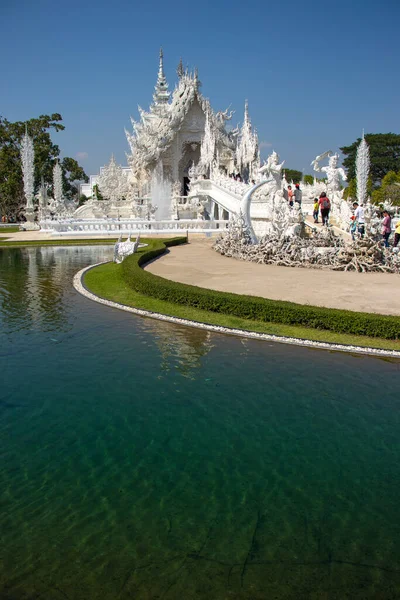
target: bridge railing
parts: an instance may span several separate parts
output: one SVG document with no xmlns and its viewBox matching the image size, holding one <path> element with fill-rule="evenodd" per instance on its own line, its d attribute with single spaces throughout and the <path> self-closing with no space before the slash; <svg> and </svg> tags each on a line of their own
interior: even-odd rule
<svg viewBox="0 0 400 600">
<path fill-rule="evenodd" d="M 125 235 L 139 233 L 146 235 L 157 234 L 170 234 L 184 233 L 187 231 L 194 233 L 204 233 L 227 229 L 229 224 L 229 220 L 192 220 L 186 219 L 171 221 L 173 220 L 160 220 L 156 221 L 125 219 L 87 219 L 83 220 L 69 219 L 62 220 L 44 220 L 40 222 L 41 231 L 51 233 L 54 235 L 108 235 L 123 234 Z"/>
</svg>

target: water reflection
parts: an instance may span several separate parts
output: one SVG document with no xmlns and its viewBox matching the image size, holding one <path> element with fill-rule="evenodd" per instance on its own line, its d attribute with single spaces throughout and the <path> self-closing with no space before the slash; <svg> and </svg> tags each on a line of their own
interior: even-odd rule
<svg viewBox="0 0 400 600">
<path fill-rule="evenodd" d="M 6 249 L 0 252 L 0 323 L 4 333 L 23 330 L 67 331 L 71 328 L 66 312 L 68 298 L 73 291 L 70 283 L 74 273 L 83 265 L 108 259 L 112 251 L 109 246 L 90 247 L 39 247 Z"/>
<path fill-rule="evenodd" d="M 150 319 L 146 321 L 146 329 L 152 334 L 161 354 L 161 370 L 167 373 L 174 369 L 178 370 L 184 377 L 194 379 L 196 370 L 201 368 L 201 359 L 208 354 L 213 347 L 212 336 L 210 332 L 194 328 L 177 326 Z"/>
</svg>

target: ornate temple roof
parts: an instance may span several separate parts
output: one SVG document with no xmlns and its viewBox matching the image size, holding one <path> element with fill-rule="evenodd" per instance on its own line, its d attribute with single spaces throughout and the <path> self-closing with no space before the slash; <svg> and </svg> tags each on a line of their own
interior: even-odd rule
<svg viewBox="0 0 400 600">
<path fill-rule="evenodd" d="M 125 131 L 132 153 L 127 159 L 134 171 L 149 167 L 153 163 L 169 148 L 175 137 L 176 133 L 182 126 L 185 118 L 193 104 L 197 101 L 202 111 L 209 121 L 210 125 L 216 132 L 216 140 L 222 142 L 233 150 L 235 146 L 232 136 L 225 131 L 225 121 L 230 118 L 226 111 L 215 114 L 212 110 L 208 99 L 204 98 L 199 89 L 201 84 L 199 80 L 197 70 L 191 73 L 183 69 L 182 61 L 178 67 L 179 80 L 172 95 L 171 102 L 169 100 L 168 84 L 164 74 L 163 59 L 162 51 L 160 51 L 160 61 L 157 82 L 153 99 L 149 112 L 145 111 L 139 107 L 140 121 L 131 120 L 133 128 L 133 134 Z"/>
<path fill-rule="evenodd" d="M 153 102 L 148 112 L 138 107 L 141 121 L 136 121 L 131 118 L 133 133 L 125 131 L 131 151 L 127 158 L 134 173 L 138 173 L 142 170 L 151 170 L 163 154 L 169 149 L 177 134 L 184 124 L 185 118 L 193 105 L 197 102 L 204 115 L 204 125 L 211 133 L 208 155 L 212 144 L 217 151 L 232 153 L 236 151 L 237 141 L 239 136 L 238 158 L 240 163 L 248 162 L 250 155 L 254 158 L 258 151 L 258 142 L 256 133 L 252 131 L 246 102 L 244 123 L 240 133 L 238 129 L 228 132 L 225 127 L 227 121 L 231 119 L 233 112 L 228 115 L 228 110 L 214 113 L 208 100 L 200 93 L 200 84 L 197 68 L 193 73 L 184 68 L 181 60 L 177 70 L 179 80 L 171 96 L 168 90 L 168 84 L 164 73 L 163 54 L 160 49 L 159 67 Z"/>
</svg>

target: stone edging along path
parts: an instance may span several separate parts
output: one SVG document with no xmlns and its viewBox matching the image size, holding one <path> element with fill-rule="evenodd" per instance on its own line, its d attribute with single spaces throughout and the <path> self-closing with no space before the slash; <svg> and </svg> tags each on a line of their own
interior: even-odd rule
<svg viewBox="0 0 400 600">
<path fill-rule="evenodd" d="M 184 326 L 188 326 L 213 332 L 259 340 L 276 342 L 300 346 L 326 350 L 337 351 L 382 357 L 387 357 L 400 358 L 400 351 L 390 350 L 339 344 L 280 336 L 224 327 L 161 314 L 127 306 L 108 300 L 102 298 L 89 291 L 83 284 L 83 277 L 85 273 L 93 268 L 110 261 L 105 261 L 91 265 L 80 270 L 73 278 L 73 286 L 78 292 L 89 299 L 104 305 L 131 313 L 140 316 L 153 318 L 162 321 Z"/>
</svg>

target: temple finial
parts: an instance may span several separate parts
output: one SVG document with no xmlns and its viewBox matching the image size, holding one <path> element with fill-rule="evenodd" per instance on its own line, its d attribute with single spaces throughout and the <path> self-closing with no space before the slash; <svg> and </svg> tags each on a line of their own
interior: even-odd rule
<svg viewBox="0 0 400 600">
<path fill-rule="evenodd" d="M 162 47 L 160 47 L 159 56 L 159 70 L 158 77 L 159 79 L 165 77 L 164 73 L 163 60 L 163 52 Z"/>
<path fill-rule="evenodd" d="M 247 122 L 248 122 L 249 118 L 248 105 L 248 101 L 246 98 L 245 102 L 244 117 L 244 121 Z"/>
<path fill-rule="evenodd" d="M 195 89 L 198 90 L 200 89 L 201 83 L 199 79 L 198 73 L 198 69 L 199 68 L 195 67 L 193 78 L 195 85 Z"/>
<path fill-rule="evenodd" d="M 180 61 L 177 68 L 177 74 L 179 79 L 181 79 L 183 77 L 184 73 L 184 69 L 183 65 L 182 58 L 180 58 Z"/>
<path fill-rule="evenodd" d="M 155 105 L 160 105 L 167 104 L 171 93 L 168 92 L 168 84 L 164 73 L 163 56 L 163 52 L 162 47 L 160 47 L 159 58 L 159 67 L 157 81 L 155 88 L 155 92 L 153 98 Z"/>
</svg>

